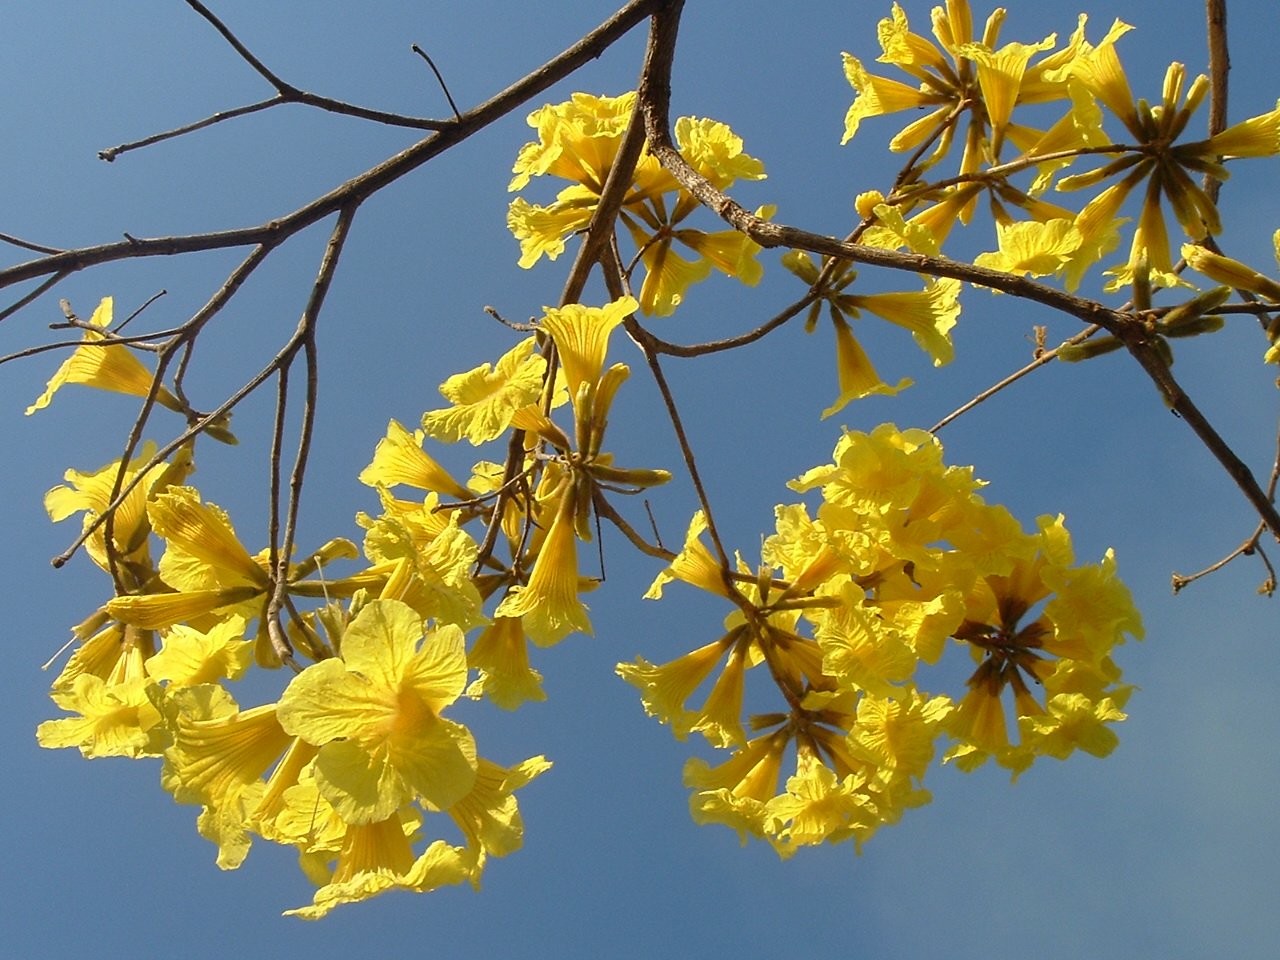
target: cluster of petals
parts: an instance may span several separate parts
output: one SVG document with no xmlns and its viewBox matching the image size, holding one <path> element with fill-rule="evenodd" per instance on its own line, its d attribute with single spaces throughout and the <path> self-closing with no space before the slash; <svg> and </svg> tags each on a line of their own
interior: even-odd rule
<svg viewBox="0 0 1280 960">
<path fill-rule="evenodd" d="M 579 93 L 566 102 L 542 107 L 527 118 L 540 139 L 527 144 L 516 158 L 510 190 L 522 190 L 534 176 L 551 175 L 570 182 L 549 206 L 537 206 L 519 197 L 510 204 L 507 224 L 521 245 L 520 267 L 530 268 L 544 256 L 553 260 L 564 251 L 567 239 L 590 224 L 606 180 L 615 160 L 636 105 L 636 93 L 630 92 L 617 97 L 600 97 Z M 668 316 L 680 305 L 689 287 L 707 278 L 713 269 L 753 286 L 761 279 L 762 268 L 755 258 L 761 247 L 735 230 L 704 231 L 683 224 L 699 205 L 646 150 L 642 150 L 619 215 L 636 247 L 636 259 L 644 265 L 645 275 L 637 296 L 643 313 Z M 675 136 L 684 160 L 720 190 L 740 179 L 757 180 L 765 177 L 763 163 L 743 152 L 743 143 L 726 124 L 707 119 L 680 117 L 675 124 Z"/>
<path fill-rule="evenodd" d="M 777 507 L 777 533 L 764 541 L 761 567 L 753 573 L 742 563 L 728 575 L 702 540 L 706 520 L 696 516 L 683 549 L 659 576 L 648 595 L 656 599 L 673 580 L 691 584 L 737 603 L 724 636 L 663 664 L 640 659 L 617 666 L 619 675 L 639 689 L 644 707 L 682 739 L 695 732 L 730 756 L 715 766 L 696 756 L 685 766 L 693 817 L 768 840 L 784 858 L 801 846 L 852 839 L 859 843 L 930 797 L 921 780 L 938 754 L 969 771 L 991 757 L 1017 776 L 1041 755 L 1063 759 L 1078 750 L 1104 757 L 1117 743 L 1113 730 L 1129 693 L 1110 654 L 1128 636 L 1142 636 L 1142 624 L 1109 550 L 1098 564 L 1077 564 L 1062 517 L 1041 517 L 1036 532 L 1027 532 L 1004 508 L 984 502 L 971 468 L 948 466 L 933 435 L 886 424 L 869 433 L 845 432 L 829 464 L 811 469 L 791 484 L 794 490 L 821 494 L 815 516 L 803 502 Z M 925 690 L 925 679 L 943 675 L 920 667 L 970 662 L 968 679 L 941 691 Z"/>
</svg>

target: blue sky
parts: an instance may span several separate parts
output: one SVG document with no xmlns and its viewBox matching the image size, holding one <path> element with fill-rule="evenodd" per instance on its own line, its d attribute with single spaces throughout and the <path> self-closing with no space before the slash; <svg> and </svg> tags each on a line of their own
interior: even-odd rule
<svg viewBox="0 0 1280 960">
<path fill-rule="evenodd" d="M 68 467 L 93 468 L 115 457 L 135 401 L 71 389 L 36 417 L 21 416 L 57 364 L 50 356 L 4 366 L 0 380 L 0 442 L 9 454 L 2 523 L 11 664 L 3 673 L 0 910 L 8 954 L 57 958 L 83 954 L 265 957 L 420 949 L 442 958 L 829 954 L 872 957 L 1269 957 L 1279 939 L 1274 689 L 1278 678 L 1276 603 L 1253 595 L 1264 571 L 1249 557 L 1171 597 L 1168 576 L 1204 567 L 1239 544 L 1256 523 L 1238 492 L 1125 356 L 1050 366 L 942 431 L 949 462 L 970 463 L 1026 526 L 1039 514 L 1065 512 L 1081 560 L 1113 547 L 1146 620 L 1147 640 L 1119 652 L 1134 693 L 1112 758 L 1044 761 L 1012 787 L 1000 770 L 930 772 L 934 802 L 880 832 L 857 858 L 847 845 L 805 850 L 784 864 L 763 844 L 741 848 L 731 831 L 691 824 L 679 771 L 690 749 L 649 718 L 612 666 L 639 655 L 661 662 L 717 636 L 723 609 L 677 588 L 662 605 L 639 600 L 658 565 L 606 539 L 609 584 L 589 598 L 596 632 L 535 656 L 550 699 L 511 716 L 478 704 L 459 711 L 491 758 L 506 763 L 545 753 L 557 766 L 522 794 L 526 849 L 486 870 L 483 889 L 391 896 L 340 910 L 318 926 L 278 916 L 312 895 L 290 852 L 258 846 L 240 871 L 222 874 L 194 827 L 196 808 L 176 806 L 159 787 L 156 763 L 82 759 L 35 746 L 34 726 L 57 714 L 40 667 L 104 593 L 103 577 L 84 558 L 55 573 L 47 563 L 74 534 L 47 522 L 40 499 Z M 0 231 L 61 247 L 258 223 L 287 212 L 414 141 L 412 134 L 287 106 L 103 163 L 96 151 L 268 95 L 263 83 L 186 5 L 68 2 L 11 9 L 0 48 L 7 140 L 0 162 Z M 511 159 L 530 135 L 524 114 L 577 90 L 615 94 L 634 86 L 644 39 L 638 30 L 566 83 L 426 166 L 362 207 L 321 322 L 322 397 L 300 542 L 360 535 L 351 518 L 377 501 L 356 479 L 391 416 L 409 424 L 440 402 L 434 387 L 449 374 L 495 358 L 511 342 L 481 307 L 521 320 L 557 300 L 568 258 L 524 272 L 504 220 Z M 917 380 L 900 398 L 864 400 L 819 423 L 836 390 L 829 338 L 788 326 L 751 350 L 668 367 L 728 542 L 752 556 L 789 479 L 828 458 L 841 427 L 926 426 L 1028 359 L 1032 325 L 1048 324 L 1051 344 L 1077 331 L 1076 323 L 980 290 L 965 290 L 954 365 L 935 371 L 899 330 L 871 331 L 866 343 L 883 375 Z M 883 149 L 895 121 L 867 121 L 851 145 L 838 146 L 850 93 L 839 52 L 875 59 L 875 24 L 889 6 L 822 1 L 799 5 L 696 0 L 683 16 L 673 110 L 729 122 L 770 176 L 734 189 L 745 206 L 776 202 L 780 221 L 843 236 L 856 193 L 891 181 Z M 266 63 L 295 85 L 370 106 L 443 117 L 449 108 L 410 42 L 429 50 L 464 110 L 537 66 L 612 12 L 610 3 L 294 4 L 217 0 L 210 4 Z M 293 330 L 327 235 L 324 223 L 281 248 L 204 339 L 207 354 L 191 381 L 199 401 L 238 382 Z M 0 355 L 49 339 L 60 295 L 85 316 L 104 294 L 131 305 L 167 289 L 148 317 L 157 328 L 188 317 L 239 258 L 217 253 L 112 265 L 80 273 L 0 327 Z M 1262 369 L 1257 331 L 1234 319 L 1223 332 L 1179 350 L 1176 373 L 1247 462 L 1264 478 L 1275 452 L 1275 370 Z M 1117 14 L 1138 27 L 1120 46 L 1136 94 L 1156 99 L 1168 60 L 1206 68 L 1199 3 L 1130 1 L 1121 8 L 1013 4 L 1003 37 L 1028 41 L 1072 31 L 1079 8 L 1096 40 Z M 255 549 L 264 542 L 268 397 L 236 414 L 239 449 L 203 451 L 195 481 Z M 770 316 L 799 291 L 770 254 L 756 292 L 713 278 L 656 332 L 686 343 L 744 330 Z M 1240 166 L 1223 192 L 1224 246 L 1265 269 L 1280 216 L 1275 158 Z M 1274 10 L 1259 0 L 1231 7 L 1233 122 L 1275 106 Z M 623 462 L 677 468 L 678 457 L 653 389 L 636 370 L 610 433 Z M 664 540 L 678 544 L 695 501 L 680 481 L 653 498 Z M 903 3 L 914 24 L 927 25 L 928 4 Z M 859 283 L 896 287 L 866 270 Z"/>
</svg>

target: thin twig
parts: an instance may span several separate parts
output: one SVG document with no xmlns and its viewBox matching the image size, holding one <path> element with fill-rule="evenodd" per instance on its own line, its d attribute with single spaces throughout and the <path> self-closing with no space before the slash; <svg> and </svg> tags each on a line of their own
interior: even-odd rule
<svg viewBox="0 0 1280 960">
<path fill-rule="evenodd" d="M 959 417 L 1030 373 L 1056 359 L 1062 347 L 1081 343 L 1098 333 L 1102 328 L 1096 325 L 1091 325 L 1084 330 L 1071 337 L 1055 348 L 1039 353 L 1031 362 L 980 393 L 944 417 L 928 431 L 935 434 L 944 427 Z"/>
<path fill-rule="evenodd" d="M 456 119 L 461 119 L 461 115 L 455 102 L 450 93 L 441 73 L 427 53 L 417 43 L 411 44 L 411 50 L 422 58 L 429 66 L 436 78 L 454 113 Z"/>
<path fill-rule="evenodd" d="M 627 539 L 636 548 L 647 555 L 670 562 L 676 558 L 677 554 L 658 545 L 650 544 L 621 516 L 598 488 L 593 488 L 593 504 L 598 518 L 602 517 L 614 525 Z"/>
<path fill-rule="evenodd" d="M 217 112 L 203 119 L 166 131 L 99 151 L 98 158 L 107 162 L 113 162 L 121 154 L 168 140 L 229 120 L 288 102 L 285 97 L 278 95 L 268 99 L 240 107 Z"/>
<path fill-rule="evenodd" d="M 273 438 L 272 479 L 273 492 L 272 511 L 271 562 L 272 588 L 264 613 L 273 648 L 283 661 L 291 662 L 292 648 L 279 622 L 281 609 L 287 597 L 289 563 L 295 541 L 301 494 L 313 433 L 318 384 L 317 352 L 315 335 L 318 319 L 358 207 L 358 202 L 353 201 L 341 211 L 329 240 L 313 287 L 294 336 L 278 358 L 280 393 L 277 405 L 277 438 L 282 431 L 288 372 L 295 356 L 301 350 L 304 356 L 307 376 L 303 412 L 294 464 L 290 475 L 289 492 L 283 536 L 277 544 L 279 483 L 279 443 Z"/>
<path fill-rule="evenodd" d="M 31 291 L 0 312 L 0 321 L 6 319 L 40 297 L 70 275 L 70 271 L 62 271 L 48 278 Z"/>
<path fill-rule="evenodd" d="M 0 241 L 29 250 L 34 252 L 53 255 L 64 252 L 62 249 L 34 243 L 6 233 L 0 233 Z"/>
<path fill-rule="evenodd" d="M 247 48 L 222 21 L 198 0 L 186 0 L 189 6 L 210 23 L 248 64 L 276 89 L 282 102 L 297 102 L 331 112 L 362 118 L 389 125 L 429 130 L 438 130 L 448 126 L 450 122 L 411 117 L 393 113 L 361 107 L 307 92 L 287 83 L 271 71 L 255 56 Z"/>
</svg>

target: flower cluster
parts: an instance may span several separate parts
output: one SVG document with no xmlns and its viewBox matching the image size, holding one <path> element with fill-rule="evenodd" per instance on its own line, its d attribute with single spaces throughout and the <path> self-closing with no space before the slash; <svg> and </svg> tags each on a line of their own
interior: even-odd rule
<svg viewBox="0 0 1280 960">
<path fill-rule="evenodd" d="M 564 250 L 566 238 L 589 225 L 635 108 L 636 96 L 634 91 L 615 98 L 576 94 L 567 102 L 543 107 L 529 115 L 528 124 L 538 131 L 539 140 L 526 144 L 517 157 L 510 190 L 523 190 L 532 177 L 549 174 L 571 182 L 549 206 L 536 206 L 519 197 L 510 204 L 507 224 L 521 244 L 520 266 L 530 268 L 544 255 L 553 260 Z M 701 205 L 643 150 L 623 201 L 620 217 L 636 246 L 636 260 L 644 265 L 645 275 L 637 300 L 643 313 L 669 316 L 681 303 L 688 287 L 707 278 L 713 268 L 752 287 L 762 277 L 762 268 L 755 258 L 761 248 L 737 230 L 703 231 L 683 224 Z M 674 126 L 682 156 L 701 174 L 722 190 L 739 179 L 757 180 L 765 178 L 763 163 L 743 152 L 743 142 L 725 125 L 714 120 L 683 117 Z"/>
<path fill-rule="evenodd" d="M 648 596 L 658 599 L 669 582 L 680 580 L 721 596 L 735 605 L 722 638 L 660 665 L 641 659 L 617 666 L 620 675 L 640 690 L 645 709 L 682 739 L 695 731 L 729 756 L 715 765 L 693 757 L 683 772 L 695 820 L 728 824 L 743 836 L 765 837 L 784 858 L 801 846 L 852 839 L 860 842 L 930 796 L 921 783 L 943 737 L 950 743 L 943 756 L 968 771 L 991 758 L 1017 776 L 1043 755 L 1063 759 L 1078 749 L 1103 757 L 1117 744 L 1109 725 L 1119 720 L 1129 692 L 1110 653 L 1128 635 L 1141 637 L 1142 625 L 1109 551 L 1097 564 L 1077 565 L 1062 517 L 1041 517 L 1036 532 L 1026 532 L 1004 508 L 984 502 L 971 469 L 944 465 L 940 443 L 927 432 L 884 425 L 869 433 L 846 432 L 836 447 L 832 463 L 810 470 L 790 485 L 798 492 L 818 491 L 822 497 L 814 517 L 802 503 L 777 507 L 776 533 L 764 541 L 761 566 L 725 571 L 702 541 L 705 518 L 695 517 L 683 549 L 655 582 Z M 772 683 L 772 709 L 751 711 L 747 675 L 762 665 Z M 970 665 L 955 674 L 956 660 Z M 699 706 L 698 690 L 710 686 Z"/>
<path fill-rule="evenodd" d="M 468 727 L 446 715 L 463 694 L 510 709 L 545 697 L 527 646 L 548 646 L 592 627 L 580 595 L 596 582 L 579 574 L 577 541 L 592 539 L 593 521 L 612 495 L 632 493 L 669 481 L 666 470 L 618 466 L 603 444 L 610 410 L 630 371 L 624 363 L 606 364 L 611 334 L 639 308 L 628 296 L 598 308 L 576 304 L 546 310 L 536 332 L 496 361 L 450 378 L 439 388 L 448 405 L 422 415 L 422 430 L 410 431 L 393 419 L 359 478 L 380 495 L 381 513 L 358 515 L 364 546 L 337 537 L 277 575 L 271 549 L 252 553 L 242 544 L 227 514 L 186 482 L 194 466 L 192 442 L 165 462 L 149 443 L 137 458 L 86 474 L 73 471 L 45 499 L 54 521 L 82 513 L 91 558 L 113 578 L 114 594 L 73 631 L 80 644 L 53 685 L 53 700 L 71 715 L 41 724 L 37 736 L 44 747 L 76 747 L 86 756 L 163 757 L 162 783 L 179 802 L 201 805 L 198 830 L 217 845 L 219 866 L 239 867 L 256 837 L 297 847 L 305 871 L 320 885 L 312 905 L 291 912 L 308 918 L 390 889 L 421 891 L 467 880 L 476 884 L 487 859 L 519 848 L 523 831 L 514 792 L 550 766 L 541 756 L 505 768 L 480 756 Z M 162 387 L 125 343 L 79 347 L 39 405 L 64 383 L 77 383 L 143 396 Z M 426 437 L 481 446 L 506 437 L 507 465 L 480 460 L 463 484 L 422 448 Z M 227 687 L 253 667 L 277 668 L 287 663 L 298 671 L 276 701 L 242 709 Z M 447 815 L 465 842 L 425 841 L 429 813 Z M 96 313 L 90 341 L 110 322 L 110 299 Z M 364 564 L 337 576 L 331 565 L 359 560 Z M 551 418 L 566 406 L 572 419 L 561 426 Z M 284 611 L 273 631 L 273 606 Z"/>
<path fill-rule="evenodd" d="M 254 837 L 293 846 L 317 888 L 313 904 L 289 912 L 312 919 L 338 906 L 396 888 L 421 892 L 479 878 L 487 860 L 519 849 L 524 831 L 514 793 L 551 765 L 539 756 L 506 768 L 479 755 L 470 729 L 448 715 L 464 693 L 510 708 L 543 695 L 526 653 L 527 640 L 546 645 L 590 626 L 578 594 L 591 583 L 578 577 L 575 547 L 601 489 L 662 483 L 666 472 L 618 468 L 600 447 L 610 403 L 626 376 L 625 365 L 603 369 L 609 334 L 635 307 L 633 299 L 606 306 L 549 311 L 541 338 L 558 359 L 562 387 L 553 393 L 544 381 L 547 364 L 530 337 L 497 362 L 447 381 L 441 392 L 454 403 L 424 417 L 425 428 L 446 439 L 482 442 L 515 430 L 528 438 L 525 472 L 506 486 L 485 461 L 464 487 L 422 449 L 423 436 L 392 422 L 360 479 L 378 490 L 383 508 L 378 516 L 361 515 L 364 564 L 344 575 L 331 574 L 332 565 L 361 557 L 355 543 L 338 537 L 288 567 L 278 584 L 270 549 L 253 553 L 242 544 L 228 514 L 187 483 L 195 459 L 189 442 L 165 462 L 148 443 L 135 458 L 86 473 L 71 471 L 45 498 L 54 521 L 82 515 L 89 556 L 113 579 L 113 595 L 73 630 L 78 644 L 53 685 L 53 700 L 70 715 L 41 724 L 37 738 L 44 747 L 78 748 L 86 757 L 163 758 L 162 784 L 179 802 L 199 805 L 198 831 L 218 846 L 218 865 L 229 870 L 243 863 Z M 128 370 L 131 395 L 151 392 L 153 376 L 125 344 L 79 348 L 42 399 L 67 382 L 120 390 L 115 371 Z M 276 669 L 287 661 L 297 672 L 275 701 L 242 708 L 228 688 L 254 667 Z M 507 531 L 511 559 L 502 564 L 464 528 L 470 523 Z M 563 400 L 564 384 L 572 388 L 577 447 L 541 410 Z M 429 824 L 442 816 L 463 841 L 429 840 Z M 282 596 L 284 649 L 271 630 L 272 601 Z M 109 360 L 108 376 L 80 376 L 84 360 Z M 109 324 L 110 300 L 95 315 L 95 327 Z M 421 494 L 405 500 L 390 491 L 408 486 Z M 483 609 L 493 595 L 500 597 L 491 618 Z M 442 496 L 463 501 L 441 510 Z"/>
<path fill-rule="evenodd" d="M 856 57 L 845 53 L 845 74 L 856 94 L 845 121 L 844 141 L 851 139 L 867 119 L 913 108 L 928 110 L 891 139 L 890 149 L 914 153 L 891 196 L 872 191 L 859 198 L 866 243 L 936 254 L 957 221 L 968 222 L 982 193 L 988 194 L 999 248 L 976 259 L 977 264 L 1013 273 L 1060 277 L 1074 290 L 1087 270 L 1119 245 L 1124 203 L 1137 192 L 1142 198 L 1127 261 L 1109 269 L 1108 291 L 1153 283 L 1168 286 L 1186 285 L 1174 270 L 1165 212 L 1167 206 L 1189 239 L 1197 242 L 1220 231 L 1220 218 L 1212 198 L 1193 178 L 1205 175 L 1221 180 L 1228 176 L 1224 161 L 1280 153 L 1280 108 L 1243 121 L 1209 137 L 1196 137 L 1191 122 L 1210 89 L 1205 75 L 1189 80 L 1183 63 L 1169 64 L 1158 104 L 1134 98 L 1116 44 L 1132 28 L 1118 19 L 1096 45 L 1086 40 L 1084 14 L 1066 45 L 1056 50 L 1056 34 L 1032 44 L 998 42 L 1006 11 L 996 9 L 978 38 L 968 0 L 955 0 L 933 10 L 932 30 L 936 43 L 911 31 L 905 12 L 895 3 L 891 17 L 880 22 L 881 61 L 908 75 L 910 83 L 872 74 Z M 1068 192 L 1114 181 L 1075 212 L 1041 198 L 1059 171 L 1082 157 L 1110 157 L 1096 169 L 1057 180 L 1056 189 Z M 931 186 L 922 176 L 945 157 L 960 136 L 964 144 L 956 175 Z M 1031 125 L 1043 104 L 1066 106 L 1048 126 Z M 1118 140 L 1103 129 L 1107 114 L 1121 123 L 1125 135 Z M 1011 176 L 1029 168 L 1037 173 L 1026 187 L 1015 186 Z M 1010 143 L 1019 151 L 1011 158 L 1002 153 Z"/>
<path fill-rule="evenodd" d="M 645 315 L 669 316 L 713 269 L 753 286 L 760 278 L 759 247 L 741 232 L 688 226 L 700 203 L 643 147 L 615 215 L 633 248 L 630 262 L 602 261 L 612 302 L 550 306 L 501 357 L 445 380 L 442 404 L 409 428 L 392 419 L 358 479 L 377 493 L 379 512 L 358 514 L 362 544 L 335 537 L 299 559 L 278 541 L 255 553 L 244 547 L 227 514 L 193 487 L 194 440 L 160 458 L 153 444 L 89 474 L 73 471 L 45 499 L 54 521 L 82 514 L 87 554 L 111 579 L 111 596 L 72 630 L 79 643 L 52 688 L 65 717 L 40 725 L 39 742 L 88 755 L 162 758 L 162 785 L 180 802 L 201 806 L 197 824 L 225 869 L 243 863 L 254 837 L 294 847 L 317 890 L 304 918 L 395 888 L 420 892 L 479 879 L 488 860 L 517 850 L 524 834 L 515 793 L 550 766 L 540 755 L 508 767 L 485 759 L 459 716 L 471 700 L 511 710 L 546 697 L 530 652 L 594 629 L 584 596 L 600 584 L 578 561 L 602 519 L 666 564 L 646 596 L 657 600 L 676 581 L 703 589 L 729 604 L 723 629 L 662 664 L 639 658 L 616 669 L 679 740 L 699 733 L 721 759 L 690 758 L 683 770 L 694 818 L 766 840 L 785 858 L 802 846 L 866 838 L 930 798 L 923 779 L 936 758 L 970 771 L 990 759 L 1017 778 L 1039 758 L 1110 754 L 1129 694 L 1112 651 L 1143 628 L 1109 550 L 1097 563 L 1078 563 L 1062 516 L 1040 516 L 1033 531 L 982 497 L 972 468 L 948 466 L 933 434 L 889 425 L 841 436 L 831 460 L 791 482 L 802 501 L 780 505 L 756 567 L 723 553 L 705 490 L 679 553 L 645 543 L 615 504 L 672 479 L 665 469 L 619 465 L 605 440 L 611 414 L 631 371 L 608 356 L 619 327 L 641 346 L 666 393 Z M 1149 302 L 1156 286 L 1189 285 L 1172 262 L 1166 208 L 1188 235 L 1184 264 L 1217 282 L 1280 305 L 1280 283 L 1216 249 L 1218 211 L 1194 175 L 1226 177 L 1225 160 L 1280 153 L 1280 108 L 1199 140 L 1187 134 L 1208 84 L 1171 64 L 1158 106 L 1134 99 L 1116 51 L 1124 23 L 1090 44 L 1083 15 L 1068 42 L 1001 43 L 1002 9 L 977 33 L 967 0 L 934 9 L 931 40 L 914 32 L 898 4 L 880 25 L 881 62 L 901 70 L 909 82 L 878 76 L 848 53 L 843 66 L 856 95 L 845 119 L 846 142 L 872 117 L 923 109 L 889 144 L 909 157 L 891 193 L 863 192 L 851 241 L 935 256 L 986 196 L 999 244 L 974 262 L 1009 274 L 1061 277 L 1069 289 L 1119 243 L 1125 203 L 1142 194 L 1128 261 L 1111 269 L 1111 289 L 1129 288 L 1148 343 L 1217 329 L 1226 286 L 1159 312 Z M 506 215 L 526 268 L 555 258 L 594 220 L 637 110 L 636 96 L 578 95 L 528 116 L 538 138 L 520 149 L 509 190 L 522 191 L 542 175 L 568 182 L 547 206 L 515 198 Z M 793 250 L 781 262 L 809 291 L 793 310 L 812 332 L 825 312 L 834 330 L 839 393 L 824 418 L 871 394 L 895 394 L 911 381 L 882 381 L 854 330 L 867 314 L 906 330 L 936 366 L 952 361 L 961 281 L 932 275 L 901 292 L 861 292 L 851 263 Z M 123 393 L 181 414 L 193 430 L 232 443 L 227 410 L 202 415 L 142 362 L 146 340 L 121 337 L 107 297 L 30 414 L 71 383 Z M 717 191 L 765 173 L 726 124 L 684 116 L 673 127 L 681 157 Z M 293 668 L 275 700 L 243 708 L 229 691 L 249 670 Z M 454 474 L 428 450 L 427 442 L 500 450 Z M 1108 184 L 1076 212 L 1042 198 L 1053 184 L 1064 191 Z M 1113 336 L 1059 354 L 1074 360 L 1120 346 Z M 928 182 L 960 141 L 956 173 Z M 1082 157 L 1103 157 L 1096 170 L 1059 176 Z M 1280 362 L 1280 329 L 1269 329 L 1267 360 Z M 1104 132 L 1108 114 L 1124 125 L 1126 143 Z"/>
</svg>

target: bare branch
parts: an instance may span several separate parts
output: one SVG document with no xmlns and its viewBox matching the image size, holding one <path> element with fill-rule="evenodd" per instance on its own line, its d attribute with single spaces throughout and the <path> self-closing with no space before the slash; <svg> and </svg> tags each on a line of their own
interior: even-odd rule
<svg viewBox="0 0 1280 960">
<path fill-rule="evenodd" d="M 597 56 L 662 4 L 660 0 L 633 0 L 605 22 L 551 60 L 437 132 L 289 214 L 255 226 L 217 232 L 158 238 L 128 238 L 122 241 L 60 252 L 0 270 L 0 288 L 48 274 L 78 271 L 95 265 L 136 257 L 165 256 L 189 252 L 262 244 L 274 247 L 297 232 L 337 212 L 352 200 L 361 200 L 391 184 L 527 102 Z"/>
<path fill-rule="evenodd" d="M 198 0 L 186 0 L 189 6 L 210 23 L 248 64 L 276 89 L 280 102 L 291 102 L 300 103 L 331 112 L 370 120 L 388 125 L 429 130 L 443 129 L 451 122 L 411 117 L 393 113 L 361 107 L 304 91 L 282 80 L 251 53 L 226 25 Z"/>
</svg>

